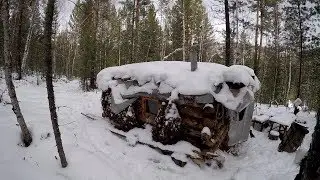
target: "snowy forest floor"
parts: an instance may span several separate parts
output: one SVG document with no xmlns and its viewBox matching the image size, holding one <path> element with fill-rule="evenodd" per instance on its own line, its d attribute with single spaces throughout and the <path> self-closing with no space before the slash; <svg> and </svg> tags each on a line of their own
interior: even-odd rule
<svg viewBox="0 0 320 180">
<path fill-rule="evenodd" d="M 0 179 L 9 180 L 35 180 L 40 179 L 57 180 L 64 179 L 77 180 L 128 179 L 200 179 L 223 180 L 285 180 L 294 179 L 299 167 L 294 163 L 295 153 L 280 153 L 276 150 L 281 140 L 275 141 L 268 140 L 267 132 L 260 132 L 253 130 L 256 138 L 251 138 L 239 147 L 239 157 L 225 153 L 226 160 L 223 169 L 214 169 L 210 167 L 200 168 L 190 161 L 183 169 L 175 165 L 169 156 L 162 155 L 147 146 L 139 145 L 132 147 L 126 142 L 115 136 L 107 130 L 111 126 L 105 119 L 91 120 L 82 115 L 81 112 L 101 116 L 100 91 L 88 92 L 82 92 L 79 88 L 79 82 L 75 80 L 70 82 L 61 79 L 54 83 L 58 116 L 65 152 L 70 166 L 62 170 L 55 145 L 49 113 L 45 83 L 36 84 L 36 77 L 29 77 L 25 80 L 15 81 L 17 94 L 24 117 L 33 134 L 33 142 L 30 147 L 26 148 L 19 145 L 20 130 L 17 124 L 15 116 L 11 109 L 12 105 L 1 103 L 0 108 Z M 315 122 L 315 113 L 304 113 L 305 120 L 308 121 L 310 133 L 306 135 L 302 148 L 308 150 Z M 5 88 L 4 80 L 0 79 L 0 91 Z M 5 93 L 3 102 L 10 102 L 9 97 Z"/>
</svg>

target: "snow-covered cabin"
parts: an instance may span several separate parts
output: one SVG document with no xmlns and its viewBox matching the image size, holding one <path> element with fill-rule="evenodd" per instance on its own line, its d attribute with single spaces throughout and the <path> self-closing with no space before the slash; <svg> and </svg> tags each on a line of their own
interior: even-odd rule
<svg viewBox="0 0 320 180">
<path fill-rule="evenodd" d="M 172 144 L 180 140 L 185 140 L 202 149 L 213 151 L 224 146 L 231 146 L 241 142 L 247 140 L 249 133 L 253 109 L 254 93 L 260 89 L 260 83 L 253 70 L 245 66 L 237 65 L 227 67 L 223 65 L 212 63 L 198 62 L 196 71 L 190 71 L 190 62 L 172 61 L 157 61 L 131 64 L 103 69 L 97 76 L 97 83 L 99 88 L 103 91 L 101 100 L 102 104 L 104 117 L 109 117 L 112 123 L 118 128 L 122 130 L 127 131 L 135 127 L 140 127 L 147 123 L 153 125 L 153 139 L 164 144 Z"/>
</svg>

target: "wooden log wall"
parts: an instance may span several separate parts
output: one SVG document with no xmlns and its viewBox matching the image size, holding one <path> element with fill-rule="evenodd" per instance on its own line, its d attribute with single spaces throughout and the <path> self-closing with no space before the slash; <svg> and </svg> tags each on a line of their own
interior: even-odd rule
<svg viewBox="0 0 320 180">
<path fill-rule="evenodd" d="M 228 113 L 228 109 L 224 107 L 221 103 L 215 102 L 210 105 L 205 107 L 205 104 L 199 104 L 195 102 L 194 97 L 190 96 L 190 98 L 184 98 L 184 102 L 182 103 L 177 102 L 177 108 L 179 112 L 181 119 L 180 133 L 179 138 L 183 140 L 187 141 L 204 151 L 214 152 L 215 151 L 223 146 L 227 146 L 228 142 L 228 135 L 230 124 L 230 119 Z M 146 121 L 145 117 L 147 117 L 146 110 L 146 105 L 144 100 L 151 98 L 157 100 L 157 97 L 143 96 L 140 97 L 131 105 L 137 118 L 129 120 L 137 120 L 136 124 L 130 121 L 130 125 L 128 124 L 122 124 L 128 122 L 128 120 L 126 121 L 120 120 L 125 117 L 126 112 L 122 112 L 117 115 L 111 112 L 110 107 L 110 101 L 111 91 L 105 91 L 102 95 L 101 101 L 103 109 L 103 117 L 109 117 L 113 122 L 117 128 L 127 131 L 135 127 L 133 126 L 141 127 L 141 123 L 147 122 Z M 201 133 L 204 127 L 208 127 L 210 129 L 211 133 L 210 137 L 204 137 Z M 154 126 L 156 124 L 149 120 L 148 119 L 148 123 Z M 161 103 L 163 99 L 159 100 L 159 108 L 161 107 Z"/>
<path fill-rule="evenodd" d="M 178 105 L 179 112 L 182 119 L 182 135 L 183 139 L 189 142 L 203 150 L 213 152 L 219 148 L 223 144 L 227 144 L 229 127 L 230 126 L 230 122 L 228 114 L 228 110 L 218 102 L 214 102 L 212 107 L 204 107 L 199 104 L 190 104 Z M 202 135 L 201 132 L 204 127 L 208 127 L 210 130 L 212 135 L 206 140 L 202 139 Z"/>
</svg>

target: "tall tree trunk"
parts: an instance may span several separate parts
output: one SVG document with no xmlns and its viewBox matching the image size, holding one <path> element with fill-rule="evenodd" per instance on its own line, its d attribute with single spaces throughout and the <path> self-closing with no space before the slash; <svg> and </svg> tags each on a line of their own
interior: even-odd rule
<svg viewBox="0 0 320 180">
<path fill-rule="evenodd" d="M 259 78 L 262 79 L 261 82 L 264 83 L 266 78 L 268 66 L 266 61 L 263 61 L 261 65 L 262 67 L 262 73 Z M 257 100 L 255 101 L 257 102 L 261 102 L 265 101 L 265 97 L 264 99 L 265 95 L 263 94 L 269 94 L 264 92 L 265 91 L 259 91 Z M 267 48 L 264 48 L 264 54 L 268 54 Z M 269 39 L 267 36 L 265 39 L 265 40 L 266 45 Z"/>
<path fill-rule="evenodd" d="M 302 22 L 301 7 L 300 3 L 298 3 L 299 15 L 299 27 L 300 35 L 299 48 L 300 52 L 299 57 L 299 76 L 297 88 L 297 98 L 300 98 L 301 96 L 301 91 L 302 75 L 302 66 L 303 50 L 303 35 Z"/>
<path fill-rule="evenodd" d="M 78 56 L 78 47 L 79 49 L 78 42 L 78 38 L 75 37 L 73 38 L 74 40 L 73 44 L 74 42 L 74 55 L 72 60 L 71 71 L 71 77 L 75 76 L 74 75 L 74 71 L 75 61 Z"/>
<path fill-rule="evenodd" d="M 18 80 L 22 79 L 22 68 L 21 70 L 22 62 L 21 52 L 22 46 L 22 27 L 23 23 L 22 18 L 23 20 L 24 6 L 24 0 L 19 0 L 18 11 L 18 21 L 16 23 L 17 32 L 16 39 L 16 45 L 15 60 L 17 64 L 17 66 L 16 64 L 18 76 L 17 78 Z"/>
<path fill-rule="evenodd" d="M 204 57 L 203 48 L 203 43 L 204 45 L 203 41 L 204 41 L 203 35 L 204 37 L 203 33 L 203 29 L 204 29 L 202 25 L 200 35 L 199 49 L 198 60 L 200 62 L 204 61 L 203 60 L 203 55 Z"/>
<path fill-rule="evenodd" d="M 71 40 L 70 35 L 69 37 L 70 43 L 67 44 L 68 50 L 68 54 L 67 58 L 66 67 L 65 73 L 68 79 L 70 79 L 70 67 L 71 55 L 73 47 L 73 44 Z"/>
<path fill-rule="evenodd" d="M 52 78 L 52 40 L 51 42 L 52 34 L 52 26 L 55 3 L 55 0 L 48 0 L 45 17 L 44 38 L 45 58 L 46 65 L 47 69 L 46 74 L 46 81 L 48 97 L 51 120 L 55 137 L 56 144 L 59 155 L 61 162 L 62 168 L 67 167 L 68 164 L 65 155 L 63 148 L 58 122 L 58 119 L 56 111 L 54 92 Z"/>
<path fill-rule="evenodd" d="M 96 75 L 95 70 L 96 62 L 99 62 L 97 56 L 98 47 L 97 38 L 98 33 L 99 15 L 99 4 L 97 8 L 95 3 L 92 7 L 93 8 L 94 18 L 94 27 L 95 25 L 94 31 L 93 38 L 94 36 L 94 41 L 93 45 L 94 47 L 93 58 L 93 62 L 91 62 L 90 67 L 90 80 L 89 88 L 91 89 L 95 89 L 96 87 Z M 94 4 L 94 1 L 93 2 Z"/>
<path fill-rule="evenodd" d="M 274 36 L 275 54 L 275 64 L 274 62 L 275 69 L 273 90 L 272 97 L 272 101 L 275 101 L 277 97 L 276 97 L 278 85 L 279 67 L 280 66 L 279 63 L 279 27 L 278 10 L 278 5 L 276 4 L 274 8 L 274 12 L 275 32 Z M 261 25 L 260 32 L 261 36 L 260 39 L 259 56 L 259 62 L 260 60 L 260 55 L 262 38 L 262 31 L 263 25 L 262 27 L 263 17 L 263 0 L 261 2 Z"/>
<path fill-rule="evenodd" d="M 118 66 L 122 65 L 121 64 L 121 43 L 122 39 L 121 30 L 121 23 L 120 23 L 119 27 L 119 31 L 118 34 L 119 32 L 118 43 Z"/>
<path fill-rule="evenodd" d="M 228 0 L 224 0 L 225 12 L 226 29 L 226 37 L 225 42 L 226 40 L 225 44 L 226 42 L 225 51 L 225 57 L 226 55 L 225 64 L 226 66 L 230 66 L 231 64 L 231 33 L 229 17 L 229 5 Z"/>
<path fill-rule="evenodd" d="M 257 0 L 257 6 L 256 19 L 255 36 L 255 40 L 254 57 L 254 70 L 256 75 L 258 76 L 259 74 L 259 69 L 258 52 L 258 41 L 259 25 L 259 12 L 260 0 Z"/>
<path fill-rule="evenodd" d="M 245 40 L 242 44 L 241 49 L 241 57 L 242 65 L 245 65 L 245 53 L 246 45 Z M 244 29 L 242 33 L 245 33 L 245 31 Z"/>
<path fill-rule="evenodd" d="M 235 3 L 235 11 L 236 27 L 236 32 L 235 30 L 236 35 L 236 39 L 234 51 L 235 51 L 233 62 L 233 64 L 238 64 L 239 62 L 238 63 L 239 59 L 239 11 L 238 4 L 239 4 L 238 0 L 236 0 Z"/>
<path fill-rule="evenodd" d="M 161 11 L 161 18 L 160 22 L 164 24 L 164 27 L 162 31 L 160 31 L 161 33 L 161 49 L 160 58 L 162 61 L 165 55 L 165 52 L 166 38 L 165 39 L 166 35 L 165 37 L 166 33 L 166 18 L 164 18 L 165 14 L 164 16 L 164 11 L 162 6 Z"/>
<path fill-rule="evenodd" d="M 15 87 L 12 80 L 12 63 L 9 56 L 10 52 L 9 51 L 9 44 L 10 40 L 9 33 L 9 0 L 3 0 L 2 3 L 2 15 L 4 38 L 3 46 L 4 48 L 5 72 L 5 79 L 7 87 L 11 101 L 13 107 L 12 109 L 15 114 L 17 118 L 17 120 L 22 132 L 21 135 L 22 140 L 25 146 L 28 147 L 32 142 L 32 137 L 30 131 L 29 131 L 22 114 L 20 108 L 16 94 Z"/>
<path fill-rule="evenodd" d="M 134 6 L 132 10 L 132 24 L 131 39 L 131 57 L 129 62 L 126 63 L 130 64 L 128 63 L 134 63 L 135 59 L 134 56 L 135 58 L 135 12 L 136 12 L 135 8 L 136 0 L 133 0 L 133 4 Z"/>
<path fill-rule="evenodd" d="M 264 16 L 264 0 L 259 0 L 261 1 L 260 4 L 260 40 L 259 44 L 258 55 L 255 69 L 255 73 L 258 74 L 259 74 L 260 68 L 259 63 L 260 63 L 262 48 L 263 32 L 263 28 L 264 28 L 263 24 L 264 18 L 263 20 Z"/>
<path fill-rule="evenodd" d="M 31 19 L 28 31 L 28 33 L 24 49 L 24 51 L 22 59 L 21 70 L 24 71 L 25 71 L 26 66 L 27 62 L 27 60 L 29 53 L 30 45 L 33 31 L 34 23 L 34 17 L 35 11 L 38 5 L 38 0 L 35 0 L 35 1 L 32 7 L 32 14 L 30 19 Z"/>
<path fill-rule="evenodd" d="M 291 85 L 291 80 L 292 76 L 291 78 L 292 74 L 291 76 L 292 68 L 292 63 L 290 55 L 289 56 L 289 70 L 288 74 L 289 72 L 288 77 L 288 83 L 286 95 L 286 100 L 289 100 L 289 96 Z"/>
<path fill-rule="evenodd" d="M 56 49 L 57 45 L 57 41 L 54 39 L 56 39 L 57 31 L 57 27 L 56 25 L 54 31 L 54 35 L 53 39 L 55 40 L 54 43 L 52 50 L 53 58 L 53 69 L 52 71 L 53 77 L 57 77 L 56 69 L 56 65 L 57 61 L 56 63 L 57 59 L 56 61 L 57 55 Z"/>
<path fill-rule="evenodd" d="M 140 60 L 138 58 L 141 54 L 137 53 L 139 52 L 140 39 L 139 37 L 140 33 L 138 32 L 140 32 L 139 28 L 140 16 L 140 0 L 135 0 L 136 2 L 136 11 L 135 20 L 136 18 L 135 23 L 135 48 L 134 46 L 135 53 L 134 60 L 139 62 Z"/>
<path fill-rule="evenodd" d="M 185 9 L 185 4 L 182 0 L 183 6 L 182 5 L 183 9 L 182 15 L 183 31 L 183 42 L 182 47 L 183 53 L 182 51 L 183 55 L 183 61 L 187 60 L 186 59 L 186 46 L 185 48 L 186 44 L 186 21 L 185 12 L 186 14 Z"/>
</svg>

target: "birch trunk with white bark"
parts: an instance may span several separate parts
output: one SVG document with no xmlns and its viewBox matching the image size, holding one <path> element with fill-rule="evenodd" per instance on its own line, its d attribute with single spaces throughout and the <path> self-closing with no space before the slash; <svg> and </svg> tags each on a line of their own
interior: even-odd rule
<svg viewBox="0 0 320 180">
<path fill-rule="evenodd" d="M 288 81 L 288 85 L 286 95 L 286 99 L 289 100 L 289 96 L 291 84 L 291 73 L 292 69 L 291 71 L 292 65 L 291 58 L 289 55 L 289 70 Z"/>
<path fill-rule="evenodd" d="M 29 55 L 29 52 L 31 40 L 34 26 L 34 20 L 35 8 L 37 8 L 38 4 L 38 0 L 36 0 L 33 5 L 32 8 L 31 20 L 30 25 L 28 31 L 28 33 L 25 45 L 24 50 L 22 61 L 22 66 L 21 68 L 24 73 L 26 67 L 28 55 Z"/>
</svg>

